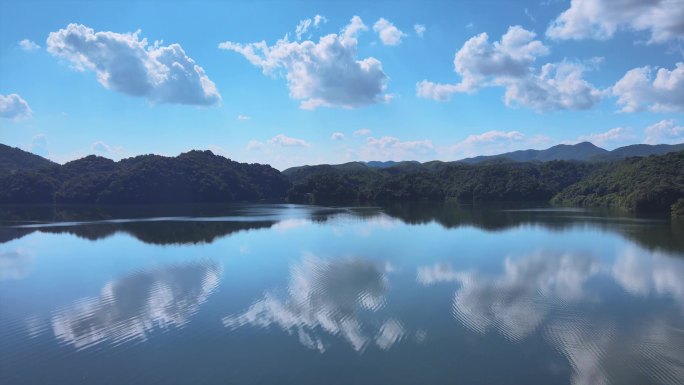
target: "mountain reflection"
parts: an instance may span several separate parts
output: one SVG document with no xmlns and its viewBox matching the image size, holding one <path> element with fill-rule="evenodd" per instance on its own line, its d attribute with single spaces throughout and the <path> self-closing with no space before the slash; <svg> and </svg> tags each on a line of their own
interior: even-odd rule
<svg viewBox="0 0 684 385">
<path fill-rule="evenodd" d="M 672 384 L 684 378 L 684 325 L 680 314 L 667 307 L 657 307 L 645 312 L 638 306 L 628 308 L 614 296 L 601 291 L 615 283 L 628 295 L 659 298 L 677 303 L 684 313 L 684 260 L 630 246 L 609 262 L 603 262 L 592 256 L 580 254 L 558 254 L 540 252 L 517 259 L 504 258 L 502 274 L 489 276 L 474 271 L 458 271 L 445 264 L 422 266 L 417 269 L 417 282 L 426 285 L 451 282 L 460 285 L 454 295 L 452 305 L 453 316 L 468 329 L 483 334 L 493 329 L 515 343 L 539 331 L 548 342 L 567 359 L 573 371 L 572 384 L 634 384 L 655 383 Z M 587 284 L 594 277 L 604 284 Z"/>
<path fill-rule="evenodd" d="M 56 312 L 52 318 L 52 329 L 58 340 L 81 349 L 106 341 L 116 344 L 135 339 L 145 339 L 154 328 L 182 327 L 206 300 L 219 284 L 221 273 L 220 267 L 214 263 L 206 262 L 162 267 L 147 271 L 138 272 L 108 283 L 103 288 L 99 297 L 78 299 L 69 307 Z"/>
<path fill-rule="evenodd" d="M 327 261 L 309 255 L 300 263 L 292 265 L 286 299 L 280 299 L 272 293 L 268 293 L 261 299 L 256 302 L 244 313 L 225 317 L 222 321 L 227 328 L 234 329 L 247 325 L 265 327 L 275 325 L 290 333 L 296 333 L 303 346 L 323 352 L 327 349 L 323 334 L 343 337 L 355 351 L 361 351 L 374 338 L 378 347 L 384 350 L 388 349 L 405 335 L 404 327 L 397 319 L 386 319 L 373 338 L 364 333 L 360 313 L 364 310 L 375 312 L 383 306 L 388 285 L 385 273 L 377 264 L 357 259 L 347 259 Z"/>
<path fill-rule="evenodd" d="M 126 233 L 145 243 L 156 244 L 179 244 L 210 243 L 222 237 L 241 231 L 269 228 L 275 226 L 278 231 L 309 223 L 324 223 L 332 219 L 341 218 L 361 219 L 365 222 L 398 220 L 410 225 L 432 223 L 437 223 L 445 228 L 474 227 L 490 232 L 506 230 L 528 225 L 540 226 L 551 231 L 562 231 L 583 226 L 619 234 L 650 250 L 684 253 L 684 222 L 667 220 L 663 218 L 640 218 L 613 211 L 544 207 L 533 208 L 512 205 L 464 206 L 453 203 L 390 203 L 381 207 L 354 207 L 340 208 L 300 205 L 266 204 L 128 207 L 53 207 L 49 206 L 29 207 L 0 207 L 0 243 L 9 242 L 35 232 L 65 233 L 92 240 L 104 239 L 118 233 Z"/>
</svg>

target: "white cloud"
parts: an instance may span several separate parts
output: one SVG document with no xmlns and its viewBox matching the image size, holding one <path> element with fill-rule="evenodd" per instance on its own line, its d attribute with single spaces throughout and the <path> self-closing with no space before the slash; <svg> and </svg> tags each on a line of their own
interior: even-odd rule
<svg viewBox="0 0 684 385">
<path fill-rule="evenodd" d="M 592 133 L 587 135 L 583 135 L 578 138 L 578 141 L 588 141 L 596 145 L 601 146 L 612 143 L 623 143 L 630 140 L 636 138 L 627 128 L 621 127 L 617 127 L 609 130 L 605 132 L 597 133 Z"/>
<path fill-rule="evenodd" d="M 112 146 L 102 141 L 96 141 L 91 146 L 91 150 L 98 154 L 102 154 L 121 155 L 125 153 L 125 148 L 122 146 Z"/>
<path fill-rule="evenodd" d="M 584 297 L 584 284 L 589 277 L 599 272 L 599 265 L 594 259 L 585 255 L 553 254 L 539 252 L 519 259 L 505 258 L 504 263 L 504 271 L 502 275 L 495 277 L 482 276 L 474 272 L 454 272 L 455 280 L 461 284 L 454 297 L 453 304 L 454 316 L 470 329 L 483 334 L 490 329 L 495 329 L 510 340 L 519 341 L 537 329 L 547 315 L 551 304 L 569 301 L 578 301 Z"/>
<path fill-rule="evenodd" d="M 541 146 L 547 146 L 552 142 L 550 138 L 540 135 L 529 137 L 518 131 L 505 131 L 493 130 L 478 134 L 473 134 L 469 135 L 463 140 L 438 150 L 445 157 L 451 159 L 458 159 L 481 155 L 492 155 L 521 149 L 534 148 Z"/>
<path fill-rule="evenodd" d="M 47 51 L 56 56 L 67 60 L 79 71 L 89 70 L 96 73 L 98 81 L 106 88 L 133 96 L 144 97 L 153 102 L 160 103 L 173 103 L 208 106 L 218 104 L 221 98 L 214 84 L 199 65 L 187 55 L 179 44 L 162 46 L 159 41 L 148 47 L 148 40 L 139 38 L 140 31 L 122 34 L 108 31 L 96 32 L 91 28 L 78 24 L 70 24 L 64 29 L 50 33 L 47 42 Z"/>
<path fill-rule="evenodd" d="M 28 52 L 34 51 L 40 49 L 40 45 L 28 39 L 24 39 L 20 41 L 19 40 L 18 44 L 21 49 Z"/>
<path fill-rule="evenodd" d="M 646 128 L 645 131 L 646 137 L 644 142 L 648 144 L 679 143 L 684 143 L 684 126 L 676 125 L 673 119 L 662 120 Z"/>
<path fill-rule="evenodd" d="M 246 144 L 246 149 L 250 151 L 256 151 L 264 149 L 266 146 L 266 144 L 260 141 L 255 140 L 251 140 Z"/>
<path fill-rule="evenodd" d="M 411 160 L 433 156 L 435 153 L 433 142 L 429 140 L 403 141 L 396 137 L 390 136 L 385 136 L 378 138 L 368 137 L 365 145 L 360 151 L 361 158 L 365 160 Z"/>
<path fill-rule="evenodd" d="M 367 136 L 371 134 L 371 130 L 364 128 L 354 131 L 354 136 Z"/>
<path fill-rule="evenodd" d="M 318 27 L 321 24 L 327 23 L 327 18 L 321 15 L 317 14 L 314 18 L 314 27 Z"/>
<path fill-rule="evenodd" d="M 301 40 L 302 36 L 309 31 L 310 27 L 318 28 L 320 24 L 327 22 L 327 19 L 323 16 L 316 14 L 313 19 L 305 19 L 300 21 L 296 27 L 295 33 L 297 40 Z"/>
<path fill-rule="evenodd" d="M 482 33 L 469 39 L 455 55 L 454 62 L 455 71 L 461 76 L 461 82 L 456 84 L 441 84 L 425 80 L 416 84 L 416 96 L 441 101 L 449 100 L 452 94 L 464 92 L 473 93 L 483 87 L 498 86 L 505 88 L 505 103 L 509 106 L 520 106 L 542 111 L 572 109 L 570 110 L 589 109 L 599 102 L 603 93 L 581 77 L 586 68 L 583 64 L 566 62 L 545 64 L 537 70 L 532 66 L 538 57 L 549 54 L 549 49 L 540 41 L 535 39 L 535 33 L 518 26 L 511 26 L 500 40 L 490 44 L 488 34 Z"/>
<path fill-rule="evenodd" d="M 684 307 L 684 272 L 684 261 L 658 252 L 648 253 L 636 248 L 628 248 L 616 260 L 611 270 L 614 279 L 623 286 L 625 290 L 635 295 L 646 296 L 653 294 L 671 296 L 679 305 Z"/>
<path fill-rule="evenodd" d="M 247 143 L 246 148 L 249 151 L 259 151 L 272 152 L 275 148 L 290 147 L 288 148 L 301 147 L 309 147 L 312 145 L 310 143 L 302 139 L 295 138 L 287 136 L 283 134 L 279 134 L 264 142 L 257 140 L 251 140 Z"/>
<path fill-rule="evenodd" d="M 387 148 L 410 149 L 417 149 L 419 148 L 430 149 L 434 148 L 432 142 L 428 140 L 410 141 L 402 141 L 398 138 L 390 136 L 384 136 L 380 138 L 369 137 L 367 140 L 368 145 L 375 147 L 384 149 Z"/>
<path fill-rule="evenodd" d="M 439 283 L 459 282 L 461 280 L 465 277 L 464 273 L 455 271 L 451 266 L 447 264 L 440 263 L 438 264 L 418 267 L 417 272 L 417 282 L 423 285 L 427 286 Z"/>
<path fill-rule="evenodd" d="M 309 147 L 310 143 L 302 139 L 295 138 L 287 136 L 283 134 L 279 134 L 269 140 L 268 143 L 279 146 L 290 147 Z"/>
<path fill-rule="evenodd" d="M 660 43 L 673 39 L 684 39 L 684 2 L 678 0 L 572 0 L 569 8 L 561 14 L 551 23 L 546 32 L 547 36 L 556 39 L 583 39 L 590 38 L 604 40 L 612 37 L 618 29 L 625 29 L 650 32 L 649 43 Z"/>
<path fill-rule="evenodd" d="M 296 28 L 295 33 L 297 40 L 301 40 L 302 35 L 307 32 L 312 23 L 312 19 L 306 19 L 300 21 Z"/>
<path fill-rule="evenodd" d="M 71 344 L 77 349 L 84 349 L 106 341 L 116 344 L 132 340 L 145 340 L 156 328 L 183 327 L 219 285 L 222 270 L 218 265 L 207 263 L 194 263 L 182 265 L 173 265 L 135 273 L 108 283 L 103 287 L 99 296 L 91 298 L 80 298 L 71 305 L 55 312 L 52 318 L 52 327 L 55 337 L 61 342 Z"/>
<path fill-rule="evenodd" d="M 284 75 L 290 91 L 290 97 L 301 101 L 300 107 L 304 109 L 314 109 L 321 106 L 332 107 L 357 108 L 373 104 L 387 102 L 391 99 L 391 95 L 385 94 L 388 77 L 383 71 L 381 62 L 373 57 L 357 60 L 357 37 L 359 33 L 368 29 L 359 16 L 354 16 L 346 27 L 339 34 L 331 34 L 321 37 L 318 43 L 308 40 L 297 42 L 290 42 L 286 36 L 270 47 L 265 41 L 243 44 L 227 41 L 220 44 L 218 48 L 238 52 L 254 65 L 262 69 L 264 75 Z"/>
<path fill-rule="evenodd" d="M 402 38 L 407 35 L 400 30 L 392 23 L 384 18 L 380 18 L 373 26 L 373 30 L 378 33 L 379 38 L 384 45 L 395 46 L 402 42 Z"/>
<path fill-rule="evenodd" d="M 240 114 L 237 116 L 237 120 L 242 121 L 250 120 L 252 118 L 249 116 Z"/>
<path fill-rule="evenodd" d="M 647 110 L 659 112 L 670 111 L 684 111 L 684 63 L 678 62 L 672 71 L 665 68 L 658 68 L 653 78 L 654 68 L 646 66 L 632 69 L 625 74 L 612 88 L 612 94 L 618 97 L 617 103 L 622 106 L 621 111 L 628 112 Z"/>
<path fill-rule="evenodd" d="M 435 83 L 427 80 L 423 80 L 416 84 L 416 96 L 427 99 L 432 99 L 436 101 L 446 101 L 450 100 L 452 95 L 460 91 L 461 89 L 457 84 L 451 84 Z"/>
<path fill-rule="evenodd" d="M 424 37 L 425 31 L 426 33 L 426 29 L 425 25 L 419 24 L 415 24 L 414 26 L 414 30 L 417 36 L 421 37 L 420 38 Z"/>
<path fill-rule="evenodd" d="M 364 324 L 358 315 L 361 310 L 365 310 L 372 316 L 384 305 L 385 294 L 388 289 L 387 279 L 379 267 L 370 262 L 361 260 L 339 260 L 327 261 L 308 255 L 302 262 L 292 266 L 285 299 L 281 299 L 270 293 L 266 293 L 263 298 L 255 302 L 244 313 L 223 317 L 224 326 L 231 329 L 247 326 L 267 327 L 276 326 L 292 335 L 296 335 L 300 343 L 306 347 L 324 353 L 329 342 L 324 339 L 326 335 L 333 336 L 340 336 L 356 351 L 362 351 L 372 339 L 366 333 L 375 322 Z M 393 319 L 387 319 L 382 323 L 374 340 L 380 349 L 388 349 L 402 338 L 405 332 L 400 322 Z"/>
<path fill-rule="evenodd" d="M 32 113 L 32 111 L 28 104 L 22 97 L 17 94 L 1 95 L 0 93 L 0 118 L 14 119 L 17 120 L 30 117 Z"/>
<path fill-rule="evenodd" d="M 339 132 L 335 132 L 331 135 L 331 139 L 334 140 L 342 140 L 346 137 L 345 136 L 343 133 Z"/>
<path fill-rule="evenodd" d="M 599 90 L 582 78 L 585 67 L 580 64 L 564 62 L 560 63 L 548 63 L 543 66 L 539 74 L 531 75 L 518 80 L 499 80 L 506 88 L 505 103 L 510 106 L 520 106 L 532 108 L 538 111 L 561 110 L 583 110 L 591 108 L 599 102 L 605 93 Z"/>
</svg>

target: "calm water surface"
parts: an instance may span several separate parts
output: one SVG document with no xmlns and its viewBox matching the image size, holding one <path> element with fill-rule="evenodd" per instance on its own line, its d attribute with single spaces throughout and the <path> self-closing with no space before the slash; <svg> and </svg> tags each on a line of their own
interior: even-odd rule
<svg viewBox="0 0 684 385">
<path fill-rule="evenodd" d="M 0 208 L 0 384 L 476 384 L 684 384 L 684 225 L 660 218 L 638 218 L 593 211 L 544 208 L 478 208 L 439 204 L 399 205 L 377 208 L 260 205 L 135 208 Z"/>
</svg>

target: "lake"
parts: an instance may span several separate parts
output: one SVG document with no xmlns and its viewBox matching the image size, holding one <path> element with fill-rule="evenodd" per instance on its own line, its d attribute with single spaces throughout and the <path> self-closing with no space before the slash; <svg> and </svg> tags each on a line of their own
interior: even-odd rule
<svg viewBox="0 0 684 385">
<path fill-rule="evenodd" d="M 684 384 L 684 224 L 657 217 L 644 218 L 603 211 L 519 206 L 475 207 L 428 203 L 365 207 L 328 207 L 272 204 L 213 206 L 138 207 L 0 207 L 0 384 L 33 384 L 600 384 Z"/>
</svg>

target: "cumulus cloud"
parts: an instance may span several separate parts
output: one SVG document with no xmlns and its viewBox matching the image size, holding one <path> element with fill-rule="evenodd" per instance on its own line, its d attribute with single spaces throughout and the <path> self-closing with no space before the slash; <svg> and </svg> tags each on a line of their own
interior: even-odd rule
<svg viewBox="0 0 684 385">
<path fill-rule="evenodd" d="M 450 100 L 453 94 L 461 91 L 462 89 L 458 84 L 452 84 L 436 83 L 426 80 L 416 83 L 416 96 L 427 99 L 432 99 L 436 101 L 446 101 Z"/>
<path fill-rule="evenodd" d="M 98 297 L 78 299 L 72 305 L 56 311 L 52 319 L 52 328 L 56 338 L 79 349 L 84 349 L 105 341 L 116 344 L 132 340 L 145 340 L 155 328 L 182 327 L 216 289 L 220 283 L 221 270 L 218 265 L 211 263 L 193 263 L 181 265 L 163 267 L 136 273 L 108 283 L 102 289 Z"/>
<path fill-rule="evenodd" d="M 684 39 L 684 3 L 680 0 L 572 0 L 569 8 L 559 15 L 548 27 L 546 35 L 554 39 L 573 39 L 577 40 L 590 38 L 604 40 L 612 37 L 618 29 L 625 29 L 635 31 L 644 31 L 650 33 L 649 43 L 661 43 L 673 39 Z"/>
<path fill-rule="evenodd" d="M 400 30 L 392 23 L 384 18 L 380 18 L 373 26 L 373 30 L 377 33 L 381 41 L 385 45 L 394 46 L 398 45 L 402 42 L 402 38 L 407 35 Z"/>
<path fill-rule="evenodd" d="M 514 341 L 522 339 L 538 328 L 548 313 L 550 304 L 560 301 L 578 301 L 584 296 L 583 285 L 591 275 L 598 273 L 599 265 L 594 259 L 585 255 L 557 255 L 540 252 L 517 260 L 505 258 L 503 275 L 495 278 L 485 277 L 473 272 L 465 272 L 460 279 L 461 288 L 455 294 L 452 308 L 455 317 L 467 327 L 477 332 L 484 333 L 491 328 L 498 330 L 502 335 Z"/>
<path fill-rule="evenodd" d="M 281 75 L 285 77 L 292 98 L 300 101 L 300 107 L 304 109 L 313 109 L 324 106 L 329 107 L 356 108 L 378 103 L 388 102 L 392 97 L 385 93 L 388 77 L 383 71 L 381 62 L 373 57 L 357 60 L 358 33 L 368 29 L 359 16 L 354 16 L 339 34 L 331 34 L 321 37 L 317 43 L 310 40 L 290 42 L 287 35 L 270 47 L 265 41 L 243 44 L 227 41 L 219 44 L 219 48 L 236 52 L 242 55 L 252 64 L 262 69 L 264 75 Z"/>
<path fill-rule="evenodd" d="M 346 137 L 345 136 L 343 133 L 339 132 L 335 132 L 331 135 L 331 139 L 334 140 L 342 140 Z"/>
<path fill-rule="evenodd" d="M 473 134 L 469 135 L 464 139 L 449 146 L 443 147 L 438 151 L 448 158 L 457 159 L 479 155 L 491 155 L 526 148 L 544 146 L 548 145 L 552 142 L 550 138 L 540 135 L 529 137 L 518 131 L 513 130 L 509 131 L 492 130 L 479 134 Z"/>
<path fill-rule="evenodd" d="M 237 116 L 237 120 L 242 121 L 250 120 L 252 118 L 249 116 L 240 114 Z"/>
<path fill-rule="evenodd" d="M 360 151 L 361 157 L 366 160 L 404 160 L 422 158 L 426 156 L 430 156 L 435 153 L 435 145 L 429 140 L 403 141 L 396 137 L 392 136 L 384 136 L 379 138 L 372 137 L 368 137 L 365 145 Z"/>
<path fill-rule="evenodd" d="M 310 27 L 318 28 L 321 23 L 326 23 L 327 19 L 323 16 L 316 14 L 313 19 L 305 19 L 300 21 L 296 27 L 295 33 L 297 40 L 301 40 L 302 36 L 308 31 L 309 31 Z"/>
<path fill-rule="evenodd" d="M 121 155 L 125 153 L 125 148 L 122 146 L 112 146 L 102 141 L 96 141 L 91 146 L 91 150 L 98 154 L 113 155 Z"/>
<path fill-rule="evenodd" d="M 414 26 L 414 30 L 417 36 L 421 38 L 424 37 L 425 31 L 426 33 L 426 29 L 425 25 L 419 24 L 415 24 Z"/>
<path fill-rule="evenodd" d="M 364 325 L 358 314 L 363 310 L 375 313 L 384 306 L 385 294 L 388 289 L 387 278 L 380 267 L 370 262 L 356 259 L 327 261 L 313 256 L 306 256 L 303 261 L 292 266 L 286 297 L 281 298 L 269 292 L 243 313 L 224 317 L 223 322 L 225 327 L 232 329 L 250 325 L 265 328 L 276 326 L 289 333 L 297 336 L 301 344 L 306 347 L 324 353 L 329 343 L 324 336 L 341 336 L 356 351 L 363 351 L 370 341 L 375 341 L 379 348 L 385 350 L 402 339 L 405 333 L 402 323 L 394 319 L 388 319 L 383 322 L 374 338 L 365 333 L 373 324 Z"/>
<path fill-rule="evenodd" d="M 371 130 L 364 128 L 354 131 L 354 136 L 367 136 L 371 134 Z"/>
<path fill-rule="evenodd" d="M 271 149 L 275 147 L 309 147 L 312 145 L 310 143 L 302 139 L 295 138 L 287 136 L 283 134 L 280 134 L 273 137 L 265 142 L 254 140 L 249 141 L 246 147 L 247 150 L 257 151 Z"/>
<path fill-rule="evenodd" d="M 633 134 L 627 128 L 621 127 L 616 127 L 604 132 L 598 133 L 592 133 L 587 135 L 583 135 L 578 138 L 578 141 L 588 141 L 596 145 L 601 146 L 613 143 L 623 143 L 627 141 L 635 138 Z"/>
<path fill-rule="evenodd" d="M 672 71 L 665 68 L 641 67 L 630 70 L 612 87 L 612 94 L 618 98 L 617 102 L 621 107 L 622 112 L 633 112 L 647 110 L 658 112 L 671 111 L 684 112 L 684 63 L 678 62 Z"/>
<path fill-rule="evenodd" d="M 35 51 L 39 49 L 40 49 L 40 45 L 28 39 L 24 39 L 20 41 L 19 40 L 18 44 L 21 49 L 28 52 Z"/>
<path fill-rule="evenodd" d="M 677 143 L 684 143 L 684 126 L 677 125 L 673 119 L 668 120 L 662 120 L 646 128 L 645 132 L 646 136 L 644 142 L 648 144 Z"/>
<path fill-rule="evenodd" d="M 454 93 L 473 93 L 483 87 L 498 86 L 505 88 L 505 103 L 509 106 L 519 106 L 534 109 L 538 111 L 561 110 L 578 110 L 591 108 L 600 101 L 604 93 L 583 79 L 583 73 L 587 69 L 583 64 L 570 62 L 548 63 L 535 70 L 533 65 L 537 58 L 549 54 L 549 48 L 540 41 L 535 39 L 535 33 L 518 26 L 511 26 L 499 41 L 490 43 L 488 34 L 482 33 L 469 39 L 455 55 L 454 62 L 455 72 L 461 76 L 461 82 L 454 84 L 442 84 L 424 80 L 416 84 L 416 93 L 419 97 L 442 101 L 449 100 Z"/>
<path fill-rule="evenodd" d="M 279 134 L 269 140 L 269 143 L 275 145 L 289 147 L 309 147 L 310 145 L 306 140 L 286 136 L 283 134 Z"/>
<path fill-rule="evenodd" d="M 47 49 L 52 55 L 67 60 L 79 71 L 94 71 L 99 82 L 106 88 L 133 96 L 144 97 L 154 103 L 172 103 L 207 106 L 219 104 L 221 98 L 215 85 L 196 62 L 188 56 L 179 44 L 164 46 L 157 42 L 150 46 L 145 38 L 139 39 L 140 30 L 133 33 L 118 33 L 106 31 L 96 32 L 91 28 L 78 24 L 69 24 L 66 28 L 50 33 L 47 40 Z"/>
<path fill-rule="evenodd" d="M 627 291 L 635 295 L 644 296 L 654 295 L 663 296 L 669 296 L 684 307 L 684 265 L 684 261 L 658 252 L 648 253 L 636 248 L 631 248 L 624 251 L 617 259 L 612 267 L 611 271 L 614 278 Z"/>
<path fill-rule="evenodd" d="M 32 111 L 28 104 L 22 97 L 17 94 L 13 94 L 5 95 L 0 94 L 0 118 L 12 119 L 17 120 L 30 117 L 32 113 Z"/>
</svg>

